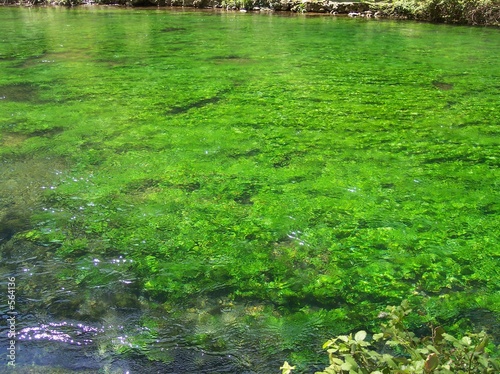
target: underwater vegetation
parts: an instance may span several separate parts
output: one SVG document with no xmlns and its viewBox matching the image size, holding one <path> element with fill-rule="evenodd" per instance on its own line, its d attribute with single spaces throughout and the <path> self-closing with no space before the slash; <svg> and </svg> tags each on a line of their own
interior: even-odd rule
<svg viewBox="0 0 500 374">
<path fill-rule="evenodd" d="M 3 273 L 16 275 L 23 299 L 18 310 L 33 317 L 26 325 L 67 318 L 112 326 L 92 336 L 92 345 L 100 355 L 139 356 L 168 368 L 182 360 L 206 371 L 228 364 L 233 372 L 275 373 L 285 359 L 303 371 L 325 367 L 320 345 L 334 335 L 361 329 L 372 331 L 381 308 L 405 299 L 421 308 L 452 335 L 482 329 L 498 341 L 500 304 L 498 148 L 499 122 L 497 113 L 500 39 L 496 30 L 391 22 L 364 22 L 360 20 L 113 9 L 33 9 L 1 8 L 0 21 L 13 37 L 0 41 L 0 155 L 1 161 L 0 240 Z M 409 319 L 410 328 L 418 329 L 426 321 L 418 315 Z"/>
</svg>

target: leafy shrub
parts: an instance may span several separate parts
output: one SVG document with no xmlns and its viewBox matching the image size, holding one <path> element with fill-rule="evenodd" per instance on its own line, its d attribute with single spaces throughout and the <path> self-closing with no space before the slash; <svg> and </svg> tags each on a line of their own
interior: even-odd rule
<svg viewBox="0 0 500 374">
<path fill-rule="evenodd" d="M 421 4 L 417 1 L 399 0 L 393 3 L 392 12 L 399 17 L 402 17 L 408 19 L 413 19 L 417 18 L 420 13 Z"/>
<path fill-rule="evenodd" d="M 244 9 L 248 10 L 252 9 L 255 5 L 255 4 L 254 0 L 222 0 L 221 4 L 223 8 L 228 9 Z"/>
<path fill-rule="evenodd" d="M 370 340 L 366 331 L 361 330 L 354 334 L 339 336 L 326 342 L 323 346 L 328 352 L 330 365 L 318 374 L 349 373 L 349 374 L 428 373 L 450 374 L 457 373 L 492 373 L 500 371 L 500 364 L 497 359 L 489 355 L 495 348 L 493 344 L 489 343 L 489 339 L 484 331 L 476 334 L 468 333 L 460 339 L 446 333 L 442 327 L 432 327 L 430 336 L 420 337 L 406 328 L 404 320 L 412 311 L 409 307 L 409 303 L 405 300 L 398 306 L 388 306 L 386 312 L 381 313 L 379 317 L 387 319 L 386 323 L 381 324 L 381 332 L 373 335 Z M 291 366 L 286 361 L 281 368 L 283 374 L 290 374 L 295 367 Z"/>
<path fill-rule="evenodd" d="M 81 5 L 82 3 L 82 1 L 80 0 L 62 0 L 55 2 L 56 5 L 67 6 L 74 6 Z"/>
<path fill-rule="evenodd" d="M 425 11 L 426 18 L 434 22 L 443 22 L 467 24 L 497 24 L 500 20 L 500 10 L 499 5 L 487 0 L 431 0 L 426 4 Z"/>
<path fill-rule="evenodd" d="M 379 11 L 381 15 L 398 18 L 422 20 L 426 21 L 476 25 L 500 25 L 500 5 L 497 1 L 491 0 L 398 0 L 391 2 L 386 2 L 374 4 L 374 9 Z"/>
<path fill-rule="evenodd" d="M 428 19 L 434 22 L 443 22 L 448 21 L 462 23 L 466 23 L 465 9 L 467 5 L 467 1 L 459 0 L 449 0 L 445 1 L 441 0 L 431 0 L 426 7 L 426 12 Z M 468 3 L 472 3 L 469 0 Z"/>
</svg>

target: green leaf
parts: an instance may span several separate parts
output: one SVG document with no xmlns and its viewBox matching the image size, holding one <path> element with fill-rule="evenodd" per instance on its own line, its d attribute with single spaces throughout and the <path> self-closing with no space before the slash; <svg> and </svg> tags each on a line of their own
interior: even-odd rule
<svg viewBox="0 0 500 374">
<path fill-rule="evenodd" d="M 425 354 L 429 354 L 429 350 L 426 348 L 423 348 L 415 350 L 419 353 Z"/>
<path fill-rule="evenodd" d="M 445 333 L 442 334 L 442 335 L 445 340 L 451 342 L 457 342 L 458 340 L 456 338 L 449 334 Z"/>
<path fill-rule="evenodd" d="M 487 358 L 483 356 L 479 356 L 477 359 L 480 364 L 485 368 L 487 368 L 489 366 L 489 362 Z"/>
<path fill-rule="evenodd" d="M 464 336 L 461 340 L 462 343 L 468 346 L 470 346 L 472 343 L 472 339 L 470 337 L 466 336 Z"/>
<path fill-rule="evenodd" d="M 357 342 L 361 342 L 362 341 L 366 338 L 367 334 L 366 331 L 360 330 L 362 331 L 358 331 L 355 335 L 354 338 Z"/>
<path fill-rule="evenodd" d="M 290 374 L 295 368 L 295 366 L 290 366 L 288 362 L 286 360 L 281 368 L 280 366 L 280 370 L 282 370 L 282 374 Z"/>
<path fill-rule="evenodd" d="M 342 362 L 341 369 L 344 371 L 350 371 L 352 367 L 352 364 L 348 362 L 344 362 L 343 364 Z"/>
<path fill-rule="evenodd" d="M 333 340 L 329 340 L 323 344 L 322 348 L 324 349 L 329 347 L 334 344 L 337 339 L 331 339 Z"/>
<path fill-rule="evenodd" d="M 488 343 L 489 340 L 487 336 L 485 336 L 477 347 L 476 346 L 475 352 L 483 353 L 485 348 Z"/>
<path fill-rule="evenodd" d="M 350 368 L 349 371 L 352 367 L 352 369 L 358 369 L 359 367 L 356 361 L 352 355 L 345 355 L 344 360 L 345 358 L 345 362 L 350 364 Z"/>
<path fill-rule="evenodd" d="M 387 363 L 388 366 L 394 369 L 397 369 L 398 367 L 398 366 L 395 361 L 394 361 L 392 356 L 388 354 L 383 354 L 382 359 L 383 361 Z"/>
<path fill-rule="evenodd" d="M 333 357 L 330 359 L 330 362 L 334 364 L 341 365 L 345 362 L 340 359 Z"/>
<path fill-rule="evenodd" d="M 437 354 L 440 352 L 432 345 L 428 345 L 426 346 L 427 350 L 428 350 Z"/>
<path fill-rule="evenodd" d="M 426 372 L 430 372 L 436 368 L 438 368 L 437 367 L 439 363 L 439 359 L 436 353 L 431 353 L 433 354 L 428 355 L 426 360 L 424 364 L 424 368 Z"/>
<path fill-rule="evenodd" d="M 440 326 L 436 328 L 435 328 L 433 332 L 434 336 L 433 337 L 435 344 L 439 344 L 443 339 L 444 338 L 443 335 L 445 334 L 445 330 Z"/>
</svg>

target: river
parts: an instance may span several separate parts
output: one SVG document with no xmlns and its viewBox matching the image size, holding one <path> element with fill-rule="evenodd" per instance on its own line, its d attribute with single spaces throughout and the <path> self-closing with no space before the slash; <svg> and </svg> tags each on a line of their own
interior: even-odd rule
<svg viewBox="0 0 500 374">
<path fill-rule="evenodd" d="M 360 329 L 374 330 L 380 310 L 405 298 L 453 331 L 486 329 L 498 340 L 500 303 L 498 160 L 499 156 L 500 33 L 495 29 L 341 17 L 171 9 L 131 9 L 85 6 L 77 7 L 0 7 L 0 282 L 2 323 L 0 340 L 3 358 L 14 343 L 16 373 L 227 373 L 276 373 L 286 359 L 301 373 L 314 373 L 329 362 L 321 347 L 326 338 Z"/>
</svg>

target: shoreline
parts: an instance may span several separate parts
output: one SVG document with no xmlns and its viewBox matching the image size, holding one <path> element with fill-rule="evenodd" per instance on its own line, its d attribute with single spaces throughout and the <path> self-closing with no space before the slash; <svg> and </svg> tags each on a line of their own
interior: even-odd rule
<svg viewBox="0 0 500 374">
<path fill-rule="evenodd" d="M 440 23 L 475 26 L 500 26 L 500 0 L 397 0 L 390 2 L 339 2 L 327 0 L 40 0 L 26 1 L 6 0 L 0 5 L 7 6 L 80 6 L 112 6 L 138 8 L 146 8 L 150 7 L 165 8 L 219 9 L 246 12 L 272 12 L 276 11 L 309 14 L 346 15 L 352 17 L 375 18 L 424 21 L 434 23 Z"/>
</svg>

